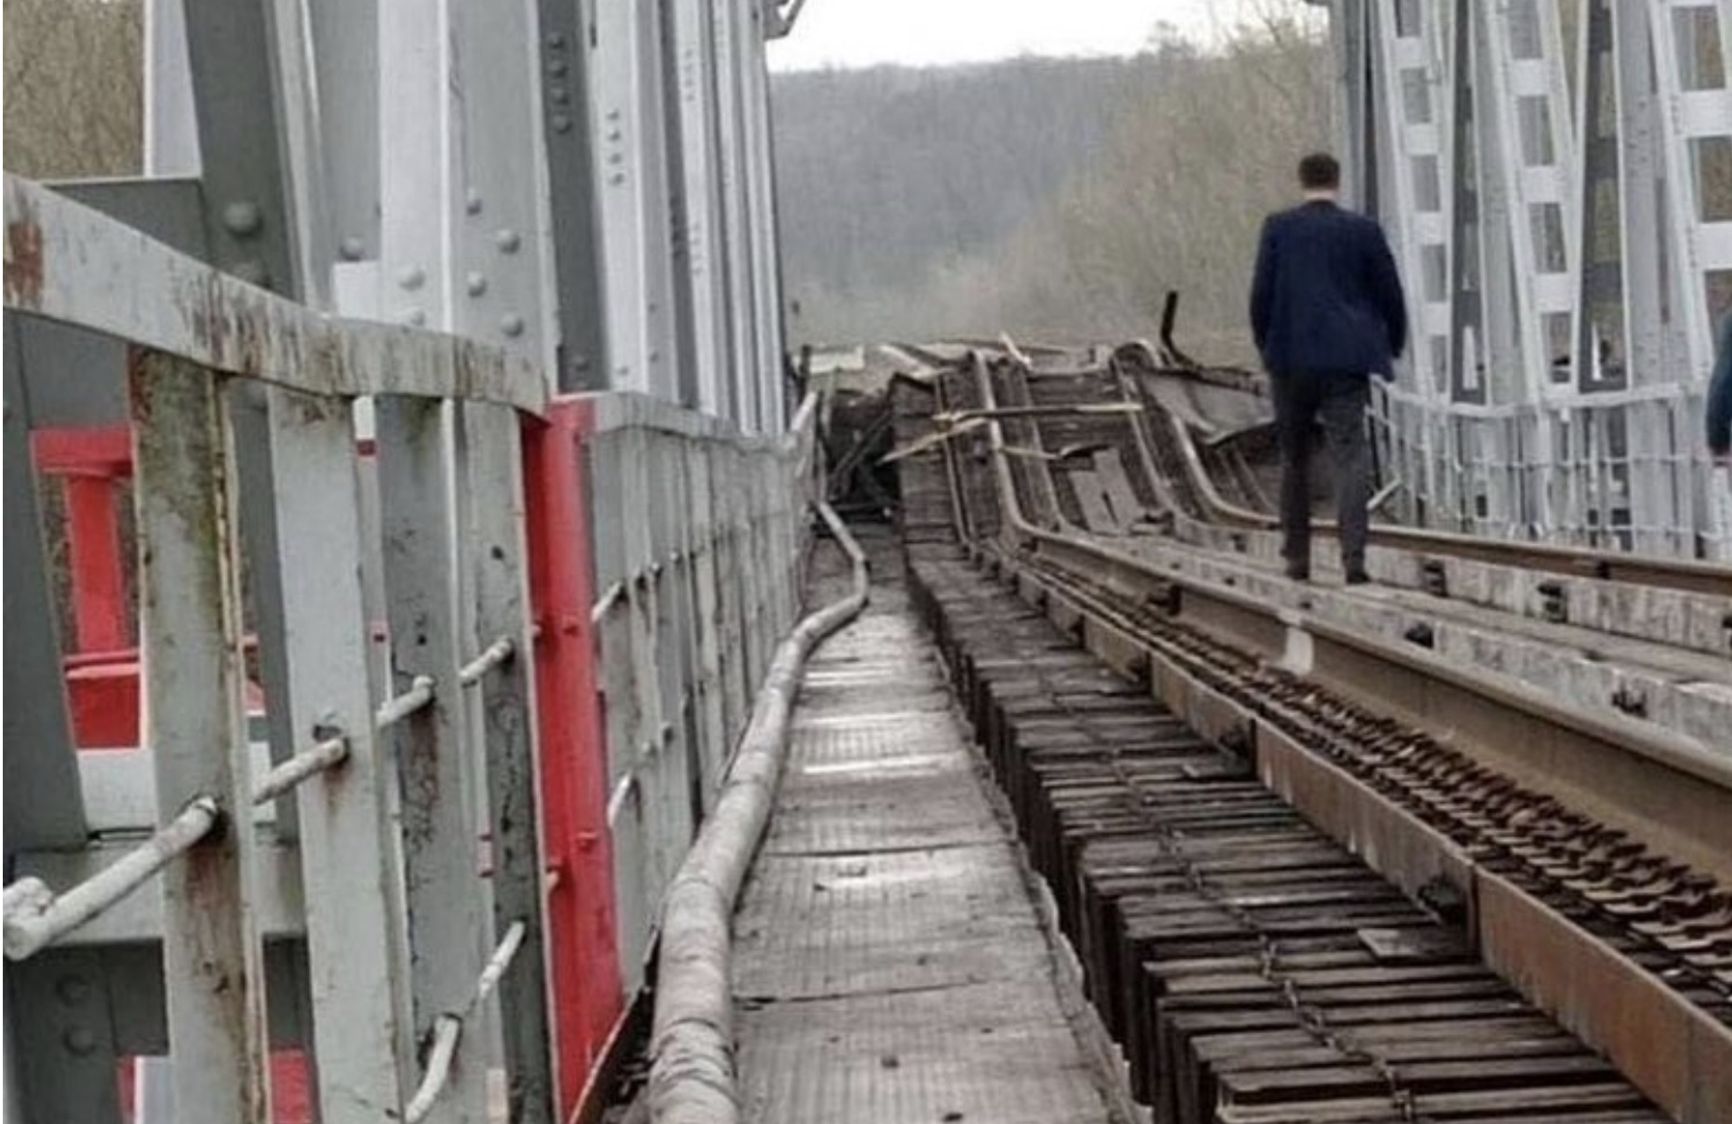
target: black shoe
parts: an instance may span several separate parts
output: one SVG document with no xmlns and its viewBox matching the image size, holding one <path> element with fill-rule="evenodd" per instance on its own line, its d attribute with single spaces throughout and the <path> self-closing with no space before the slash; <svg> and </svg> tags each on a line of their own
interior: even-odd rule
<svg viewBox="0 0 1732 1124">
<path fill-rule="evenodd" d="M 1362 568 L 1354 568 L 1346 571 L 1345 578 L 1345 584 L 1350 586 L 1367 584 L 1372 581 L 1370 575 Z"/>
<path fill-rule="evenodd" d="M 1288 579 L 1299 582 L 1308 582 L 1310 578 L 1310 571 L 1308 566 L 1300 563 L 1288 562 L 1285 567 L 1285 574 Z"/>
</svg>

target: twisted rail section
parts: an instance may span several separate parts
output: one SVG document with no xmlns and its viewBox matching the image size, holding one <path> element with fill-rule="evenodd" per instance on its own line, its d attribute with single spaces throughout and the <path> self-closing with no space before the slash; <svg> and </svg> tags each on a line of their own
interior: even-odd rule
<svg viewBox="0 0 1732 1124">
<path fill-rule="evenodd" d="M 785 755 L 789 722 L 805 663 L 813 648 L 860 613 L 868 598 L 867 564 L 862 551 L 831 507 L 820 499 L 813 505 L 851 560 L 853 589 L 847 596 L 807 615 L 779 646 L 756 701 L 752 717 L 725 780 L 714 813 L 702 829 L 668 892 L 665 905 L 651 1045 L 652 1065 L 649 1094 L 652 1117 L 659 1124 L 734 1124 L 739 1118 L 735 1079 L 730 982 L 731 918 L 741 885 L 768 821 Z"/>
</svg>

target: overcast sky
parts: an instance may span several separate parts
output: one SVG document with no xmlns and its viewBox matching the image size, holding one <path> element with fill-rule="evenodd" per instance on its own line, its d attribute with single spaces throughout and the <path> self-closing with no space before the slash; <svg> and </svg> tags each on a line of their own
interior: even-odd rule
<svg viewBox="0 0 1732 1124">
<path fill-rule="evenodd" d="M 1074 55 L 1129 54 L 1141 49 L 1158 23 L 1169 22 L 1185 36 L 1209 43 L 1241 17 L 1257 0 L 808 0 L 790 37 L 769 44 L 769 63 L 776 70 L 830 66 L 855 67 L 887 63 L 929 65 L 990 60 L 1023 54 Z"/>
</svg>

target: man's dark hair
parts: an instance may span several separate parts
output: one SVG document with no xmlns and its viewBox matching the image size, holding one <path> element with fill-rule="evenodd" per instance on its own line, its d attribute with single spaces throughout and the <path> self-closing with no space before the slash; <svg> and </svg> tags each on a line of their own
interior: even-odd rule
<svg viewBox="0 0 1732 1124">
<path fill-rule="evenodd" d="M 1338 188 L 1340 184 L 1340 164 L 1331 154 L 1319 152 L 1307 155 L 1300 161 L 1298 169 L 1299 182 L 1304 190 L 1325 190 Z"/>
</svg>

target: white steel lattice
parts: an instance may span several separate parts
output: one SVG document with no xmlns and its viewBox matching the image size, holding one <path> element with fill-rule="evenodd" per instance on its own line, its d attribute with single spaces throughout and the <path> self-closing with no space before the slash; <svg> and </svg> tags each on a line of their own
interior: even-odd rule
<svg viewBox="0 0 1732 1124">
<path fill-rule="evenodd" d="M 1451 0 L 1443 3 L 1335 1 L 1334 30 L 1345 79 L 1342 122 L 1357 200 L 1385 224 L 1405 273 L 1414 328 L 1409 357 L 1373 414 L 1383 467 L 1401 483 L 1396 510 L 1412 521 L 1484 534 L 1620 546 L 1648 553 L 1732 557 L 1726 474 L 1709 465 L 1702 430 L 1715 322 L 1732 310 L 1732 95 L 1725 61 L 1732 56 L 1732 2 L 1722 0 Z"/>
</svg>

